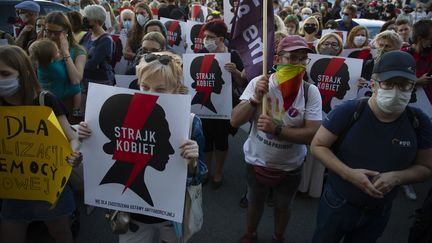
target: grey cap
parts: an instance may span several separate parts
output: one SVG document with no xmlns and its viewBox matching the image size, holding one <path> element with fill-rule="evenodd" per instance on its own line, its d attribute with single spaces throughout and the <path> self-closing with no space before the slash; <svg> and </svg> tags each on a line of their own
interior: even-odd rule
<svg viewBox="0 0 432 243">
<path fill-rule="evenodd" d="M 415 74 L 416 68 L 416 63 L 413 57 L 409 53 L 401 51 L 389 51 L 391 52 L 384 53 L 375 64 L 372 73 L 378 76 L 379 81 L 385 81 L 392 78 L 397 77 L 401 77 L 406 78 L 412 81 L 418 80 Z"/>
<path fill-rule="evenodd" d="M 39 4 L 33 1 L 24 1 L 20 3 L 16 5 L 15 4 L 15 9 L 20 9 L 29 11 L 38 13 L 40 12 L 40 8 Z"/>
</svg>

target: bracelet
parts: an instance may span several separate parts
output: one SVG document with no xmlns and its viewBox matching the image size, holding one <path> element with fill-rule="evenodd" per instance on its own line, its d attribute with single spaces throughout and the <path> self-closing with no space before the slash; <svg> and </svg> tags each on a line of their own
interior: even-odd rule
<svg viewBox="0 0 432 243">
<path fill-rule="evenodd" d="M 64 61 L 67 61 L 69 57 L 70 59 L 71 56 L 70 55 L 68 56 L 63 57 Z"/>
</svg>

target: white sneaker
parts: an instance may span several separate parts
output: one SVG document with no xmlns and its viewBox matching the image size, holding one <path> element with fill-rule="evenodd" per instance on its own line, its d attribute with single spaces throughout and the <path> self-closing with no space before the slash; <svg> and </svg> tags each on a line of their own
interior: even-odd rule
<svg viewBox="0 0 432 243">
<path fill-rule="evenodd" d="M 411 200 L 416 200 L 417 198 L 416 192 L 415 191 L 412 185 L 403 185 L 402 187 L 406 197 Z"/>
</svg>

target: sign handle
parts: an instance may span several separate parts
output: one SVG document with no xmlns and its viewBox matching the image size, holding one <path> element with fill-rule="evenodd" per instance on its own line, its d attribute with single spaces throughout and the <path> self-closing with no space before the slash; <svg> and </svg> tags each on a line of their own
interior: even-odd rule
<svg viewBox="0 0 432 243">
<path fill-rule="evenodd" d="M 262 20 L 263 26 L 263 60 L 262 71 L 262 75 L 266 76 L 268 71 L 267 69 L 268 47 L 267 49 L 268 43 L 267 23 L 268 15 L 268 0 L 263 0 L 263 22 Z M 267 95 L 264 95 L 262 101 L 262 114 L 267 114 Z"/>
</svg>

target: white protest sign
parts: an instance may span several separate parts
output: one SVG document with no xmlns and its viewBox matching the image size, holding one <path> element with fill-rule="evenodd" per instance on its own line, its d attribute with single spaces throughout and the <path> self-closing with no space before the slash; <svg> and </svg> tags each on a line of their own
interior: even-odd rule
<svg viewBox="0 0 432 243">
<path fill-rule="evenodd" d="M 187 44 L 187 48 L 186 53 L 196 53 L 200 50 L 204 48 L 203 41 L 204 37 L 204 33 L 201 29 L 203 25 L 203 23 L 192 21 L 187 21 Z"/>
<path fill-rule="evenodd" d="M 322 107 L 324 113 L 328 113 L 337 105 L 346 100 L 355 99 L 357 96 L 357 87 L 358 81 L 361 75 L 363 60 L 359 59 L 348 58 L 313 54 L 309 54 L 310 62 L 307 67 L 307 72 L 309 77 L 309 81 L 316 85 L 320 92 L 322 99 Z"/>
<path fill-rule="evenodd" d="M 420 86 L 416 86 L 415 91 L 411 98 L 409 105 L 420 109 L 424 112 L 425 112 L 428 117 L 432 120 L 432 96 L 427 91 L 428 87 L 427 86 L 424 88 Z"/>
<path fill-rule="evenodd" d="M 191 21 L 202 22 L 202 23 L 206 21 L 205 20 L 208 14 L 208 8 L 202 5 L 198 4 L 192 4 L 191 8 L 190 9 L 190 19 Z"/>
<path fill-rule="evenodd" d="M 167 30 L 167 41 L 169 45 L 175 53 L 179 55 L 183 54 L 186 50 L 185 46 L 186 40 L 186 35 L 187 26 L 186 22 L 165 18 L 160 18 L 160 20 L 165 26 Z"/>
<path fill-rule="evenodd" d="M 320 36 L 324 36 L 326 34 L 330 33 L 334 33 L 338 34 L 341 38 L 343 42 L 344 47 L 346 45 L 347 37 L 347 31 L 343 31 L 331 29 L 323 29 L 322 31 L 322 35 Z"/>
<path fill-rule="evenodd" d="M 201 118 L 216 119 L 225 119 L 229 120 L 231 118 L 232 102 L 232 85 L 231 74 L 225 70 L 224 65 L 231 62 L 230 53 L 204 53 L 200 54 L 183 54 L 183 69 L 184 81 L 189 90 L 192 97 L 192 112 L 196 114 Z"/>
<path fill-rule="evenodd" d="M 188 137 L 190 118 L 190 96 L 186 95 L 158 94 L 153 94 L 127 89 L 90 83 L 87 99 L 87 110 L 85 120 L 92 131 L 92 136 L 83 141 L 82 152 L 85 156 L 84 169 L 85 203 L 89 205 L 152 216 L 182 223 L 186 183 L 187 169 L 187 163 L 182 157 L 179 147 L 185 142 Z"/>
<path fill-rule="evenodd" d="M 228 32 L 231 32 L 232 24 L 234 18 L 234 14 L 237 2 L 238 1 L 230 0 L 225 0 L 223 1 L 224 11 L 224 16 L 223 16 L 225 24 L 226 24 L 228 28 Z"/>
</svg>

